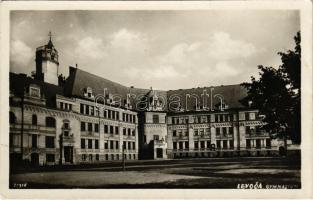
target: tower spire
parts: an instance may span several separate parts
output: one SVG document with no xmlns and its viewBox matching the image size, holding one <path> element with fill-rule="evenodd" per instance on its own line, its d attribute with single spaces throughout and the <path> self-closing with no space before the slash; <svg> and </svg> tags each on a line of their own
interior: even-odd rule
<svg viewBox="0 0 313 200">
<path fill-rule="evenodd" d="M 49 37 L 49 41 L 47 47 L 51 49 L 52 49 L 53 45 L 52 40 L 52 34 L 50 30 L 48 35 Z"/>
<path fill-rule="evenodd" d="M 51 31 L 49 31 L 48 37 L 49 35 L 49 39 L 51 42 L 52 35 Z"/>
</svg>

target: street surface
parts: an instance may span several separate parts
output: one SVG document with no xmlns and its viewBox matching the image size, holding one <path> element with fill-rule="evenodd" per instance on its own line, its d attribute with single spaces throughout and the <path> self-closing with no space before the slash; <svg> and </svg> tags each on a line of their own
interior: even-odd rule
<svg viewBox="0 0 313 200">
<path fill-rule="evenodd" d="M 301 188 L 300 175 L 301 163 L 299 158 L 212 158 L 210 159 L 176 160 L 160 161 L 131 161 L 127 162 L 125 171 L 122 170 L 121 162 L 115 162 L 103 164 L 81 166 L 65 166 L 61 168 L 47 169 L 46 168 L 30 172 L 22 172 L 10 175 L 10 188 L 244 188 L 249 189 L 252 185 L 264 188 Z"/>
</svg>

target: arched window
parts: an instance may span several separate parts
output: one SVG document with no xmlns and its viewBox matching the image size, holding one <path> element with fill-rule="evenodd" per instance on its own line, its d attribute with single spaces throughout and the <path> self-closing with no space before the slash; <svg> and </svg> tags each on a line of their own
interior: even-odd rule
<svg viewBox="0 0 313 200">
<path fill-rule="evenodd" d="M 56 120 L 52 117 L 46 117 L 46 126 L 49 127 L 56 127 Z"/>
<path fill-rule="evenodd" d="M 34 113 L 34 115 L 32 115 L 32 125 L 37 125 L 37 117 Z"/>
<path fill-rule="evenodd" d="M 10 124 L 16 123 L 16 117 L 14 113 L 12 112 L 10 112 L 9 115 L 9 120 Z"/>
</svg>

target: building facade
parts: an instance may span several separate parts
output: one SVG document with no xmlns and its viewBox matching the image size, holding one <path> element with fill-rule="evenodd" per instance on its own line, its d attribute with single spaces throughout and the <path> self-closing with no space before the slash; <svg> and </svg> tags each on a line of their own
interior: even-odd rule
<svg viewBox="0 0 313 200">
<path fill-rule="evenodd" d="M 262 130 L 263 122 L 256 109 L 245 107 L 239 102 L 246 94 L 246 90 L 239 85 L 235 85 L 162 91 L 158 90 L 127 87 L 122 85 L 74 67 L 69 67 L 69 75 L 65 80 L 59 74 L 59 55 L 50 38 L 49 43 L 36 49 L 36 70 L 31 78 L 24 74 L 10 73 L 10 161 L 14 162 L 21 159 L 29 161 L 32 165 L 43 165 L 93 163 L 119 160 L 156 159 L 166 159 L 194 157 L 247 156 L 263 156 L 276 154 L 281 143 L 271 139 L 268 133 Z"/>
</svg>

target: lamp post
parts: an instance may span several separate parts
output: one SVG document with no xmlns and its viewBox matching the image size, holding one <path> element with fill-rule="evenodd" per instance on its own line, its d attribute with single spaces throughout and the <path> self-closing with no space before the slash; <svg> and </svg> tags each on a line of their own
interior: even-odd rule
<svg viewBox="0 0 313 200">
<path fill-rule="evenodd" d="M 62 165 L 63 153 L 63 133 L 61 133 L 59 137 L 61 137 L 59 139 L 60 153 L 59 165 Z"/>
<path fill-rule="evenodd" d="M 125 170 L 125 146 L 123 143 L 122 148 L 122 157 L 123 155 L 122 160 L 122 168 L 124 172 Z"/>
</svg>

